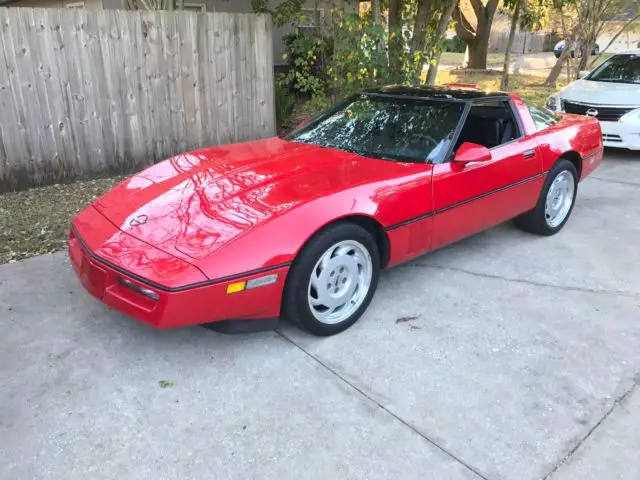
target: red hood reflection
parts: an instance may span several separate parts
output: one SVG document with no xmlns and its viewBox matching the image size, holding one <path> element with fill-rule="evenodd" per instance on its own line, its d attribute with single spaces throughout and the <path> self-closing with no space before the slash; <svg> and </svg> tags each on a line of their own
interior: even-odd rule
<svg viewBox="0 0 640 480">
<path fill-rule="evenodd" d="M 265 140 L 204 149 L 174 157 L 157 164 L 125 181 L 97 201 L 94 206 L 121 230 L 145 242 L 186 260 L 204 258 L 245 233 L 314 198 L 379 179 L 389 169 L 398 169 L 393 163 L 363 158 L 350 153 L 272 138 Z"/>
</svg>

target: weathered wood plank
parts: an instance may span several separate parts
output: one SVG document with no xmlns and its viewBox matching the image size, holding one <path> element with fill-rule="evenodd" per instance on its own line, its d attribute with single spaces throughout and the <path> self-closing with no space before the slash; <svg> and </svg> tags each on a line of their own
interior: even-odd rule
<svg viewBox="0 0 640 480">
<path fill-rule="evenodd" d="M 0 181 L 0 191 L 90 175 L 95 173 L 139 167 L 181 152 L 205 146 L 262 138 L 275 132 L 270 18 L 262 15 L 178 12 L 133 12 L 108 10 L 0 8 Z"/>
<path fill-rule="evenodd" d="M 20 117 L 21 105 L 17 89 L 18 83 L 12 41 L 10 34 L 10 20 L 7 9 L 0 9 L 0 111 L 2 112 L 0 126 L 2 137 L 3 152 L 0 156 L 0 183 L 5 185 L 9 188 L 13 187 L 27 167 L 26 130 L 20 128 Z"/>
<path fill-rule="evenodd" d="M 180 68 L 182 76 L 182 100 L 184 112 L 185 132 L 185 150 L 191 150 L 202 144 L 202 112 L 203 108 L 201 90 L 200 83 L 200 74 L 198 40 L 198 20 L 200 16 L 194 13 L 186 13 L 182 18 L 180 36 L 181 41 L 180 58 Z M 206 18 L 206 14 L 201 16 Z"/>
</svg>

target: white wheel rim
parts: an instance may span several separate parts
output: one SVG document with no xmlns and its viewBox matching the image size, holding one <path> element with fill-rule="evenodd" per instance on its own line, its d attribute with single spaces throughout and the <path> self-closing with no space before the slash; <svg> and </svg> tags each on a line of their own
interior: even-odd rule
<svg viewBox="0 0 640 480">
<path fill-rule="evenodd" d="M 337 243 L 325 251 L 313 268 L 308 287 L 308 301 L 311 312 L 317 320 L 325 324 L 336 324 L 347 320 L 363 303 L 370 289 L 373 269 L 371 257 L 366 247 L 356 241 L 348 240 Z"/>
<path fill-rule="evenodd" d="M 567 217 L 571 209 L 574 200 L 575 186 L 575 180 L 573 176 L 569 171 L 566 170 L 559 173 L 553 181 L 546 196 L 545 209 L 545 215 L 546 221 L 549 227 L 554 228 L 558 227 Z"/>
</svg>

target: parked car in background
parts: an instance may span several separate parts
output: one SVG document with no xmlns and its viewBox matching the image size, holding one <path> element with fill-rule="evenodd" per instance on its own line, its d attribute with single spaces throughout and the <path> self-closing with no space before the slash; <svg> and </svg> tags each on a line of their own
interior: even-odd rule
<svg viewBox="0 0 640 480">
<path fill-rule="evenodd" d="M 600 121 L 605 146 L 640 150 L 640 50 L 616 54 L 604 62 L 592 72 L 582 72 L 582 78 L 570 84 L 547 100 L 547 107 L 551 110 L 592 116 Z"/>
<path fill-rule="evenodd" d="M 561 40 L 553 47 L 553 52 L 556 58 L 560 57 L 565 48 L 566 43 L 565 40 Z M 578 46 L 579 56 L 583 56 L 586 46 L 583 42 Z M 600 51 L 600 46 L 596 43 L 590 55 L 599 55 Z M 571 46 L 571 56 L 575 57 L 576 44 Z"/>
<path fill-rule="evenodd" d="M 83 286 L 107 305 L 158 328 L 207 324 L 221 330 L 271 327 L 281 315 L 316 335 L 333 335 L 349 327 L 364 313 L 374 295 L 380 271 L 511 219 L 523 230 L 549 237 L 562 229 L 571 215 L 579 183 L 600 164 L 603 153 L 600 128 L 596 119 L 575 115 L 559 115 L 525 104 L 517 95 L 466 88 L 427 87 L 422 85 L 381 87 L 360 92 L 324 112 L 283 139 L 278 138 L 207 148 L 176 156 L 131 177 L 83 210 L 73 221 L 68 242 L 71 263 Z"/>
</svg>

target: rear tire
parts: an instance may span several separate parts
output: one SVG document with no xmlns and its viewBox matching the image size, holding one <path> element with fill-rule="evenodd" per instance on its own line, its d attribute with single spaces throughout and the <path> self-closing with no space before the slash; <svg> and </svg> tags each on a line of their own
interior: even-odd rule
<svg viewBox="0 0 640 480">
<path fill-rule="evenodd" d="M 376 242 L 368 231 L 357 225 L 347 222 L 332 224 L 314 236 L 303 248 L 295 260 L 288 275 L 283 300 L 282 312 L 285 319 L 297 324 L 312 334 L 320 336 L 329 336 L 342 332 L 358 320 L 370 303 L 376 289 L 380 270 L 380 259 Z"/>
<path fill-rule="evenodd" d="M 532 210 L 515 218 L 514 222 L 517 227 L 525 231 L 545 236 L 553 235 L 561 230 L 568 220 L 572 212 L 577 192 L 578 176 L 577 171 L 573 163 L 566 159 L 560 158 L 553 166 L 547 175 L 539 198 L 536 207 Z"/>
</svg>

